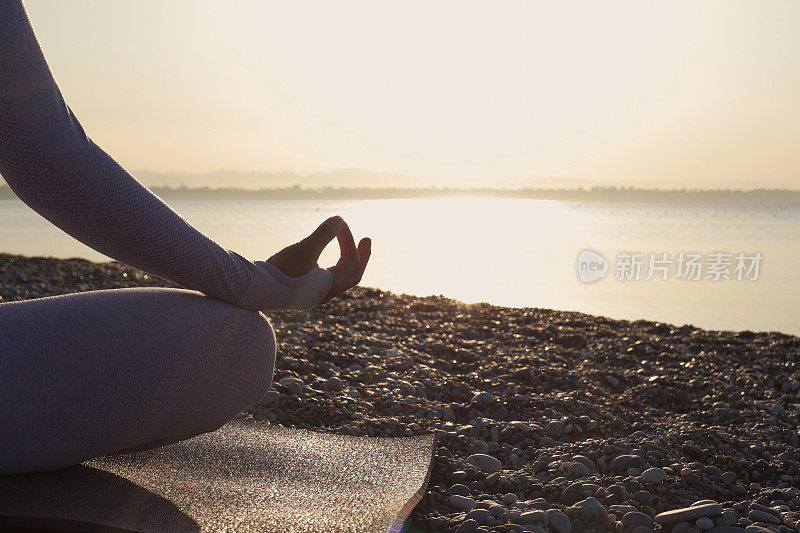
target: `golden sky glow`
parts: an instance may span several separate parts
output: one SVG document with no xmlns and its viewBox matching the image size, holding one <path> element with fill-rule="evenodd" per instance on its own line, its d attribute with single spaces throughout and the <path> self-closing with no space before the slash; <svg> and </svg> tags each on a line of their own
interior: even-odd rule
<svg viewBox="0 0 800 533">
<path fill-rule="evenodd" d="M 440 184 L 505 184 L 512 180 L 558 177 L 654 187 L 800 187 L 800 1 L 641 2 L 318 2 L 102 0 L 62 2 L 27 0 L 27 10 L 61 90 L 89 134 L 128 169 L 201 172 L 219 169 L 314 172 L 353 167 L 405 174 Z"/>
</svg>

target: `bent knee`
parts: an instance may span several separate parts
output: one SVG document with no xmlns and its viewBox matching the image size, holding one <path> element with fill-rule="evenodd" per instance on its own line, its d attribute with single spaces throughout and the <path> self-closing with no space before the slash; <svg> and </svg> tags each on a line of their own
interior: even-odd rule
<svg viewBox="0 0 800 533">
<path fill-rule="evenodd" d="M 241 378 L 241 386 L 237 392 L 241 405 L 240 410 L 245 410 L 259 401 L 268 391 L 272 382 L 276 356 L 276 340 L 274 330 L 269 319 L 262 313 L 236 307 L 232 312 L 236 315 L 234 319 L 236 324 L 231 330 L 238 336 L 234 353 L 230 354 L 231 362 L 239 367 L 239 371 Z"/>
<path fill-rule="evenodd" d="M 254 312 L 248 311 L 251 315 L 253 324 L 249 331 L 249 342 L 252 349 L 252 363 L 254 370 L 262 375 L 263 379 L 258 380 L 260 384 L 256 393 L 257 397 L 254 399 L 254 403 L 261 399 L 271 386 L 274 370 L 277 350 L 275 333 L 272 325 L 269 319 L 261 312 Z"/>
</svg>

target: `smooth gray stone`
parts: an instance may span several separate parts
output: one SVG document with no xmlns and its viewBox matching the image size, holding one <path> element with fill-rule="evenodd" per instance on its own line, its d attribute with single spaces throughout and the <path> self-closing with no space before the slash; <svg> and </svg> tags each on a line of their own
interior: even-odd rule
<svg viewBox="0 0 800 533">
<path fill-rule="evenodd" d="M 583 494 L 584 487 L 582 482 L 577 482 L 572 484 L 565 488 L 560 497 L 562 503 L 569 506 L 574 504 L 584 498 L 584 492 Z"/>
<path fill-rule="evenodd" d="M 576 477 L 581 478 L 587 477 L 591 475 L 590 469 L 584 464 L 580 462 L 573 462 L 569 467 L 567 471 L 568 475 L 572 477 Z"/>
<path fill-rule="evenodd" d="M 460 484 L 455 484 L 451 486 L 449 490 L 451 494 L 456 495 L 469 496 L 471 492 L 469 488 L 465 485 L 458 483 Z"/>
<path fill-rule="evenodd" d="M 557 421 L 551 421 L 545 426 L 545 430 L 546 434 L 552 438 L 558 438 L 562 436 L 563 432 L 564 426 L 561 422 Z"/>
<path fill-rule="evenodd" d="M 510 505 L 516 502 L 517 498 L 516 494 L 512 493 L 507 493 L 502 496 L 501 501 L 505 504 Z"/>
<path fill-rule="evenodd" d="M 563 513 L 557 510 L 552 509 L 547 511 L 546 515 L 550 528 L 557 533 L 571 533 L 572 527 L 570 519 Z"/>
<path fill-rule="evenodd" d="M 714 523 L 712 519 L 708 517 L 702 517 L 696 520 L 695 527 L 703 531 L 708 531 L 714 527 Z"/>
<path fill-rule="evenodd" d="M 303 381 L 297 378 L 290 377 L 286 377 L 279 380 L 278 383 L 279 383 L 288 389 L 291 394 L 297 395 L 301 394 L 305 385 Z"/>
<path fill-rule="evenodd" d="M 502 469 L 502 463 L 493 456 L 485 454 L 473 454 L 466 458 L 468 462 L 478 467 L 481 471 L 489 473 L 497 472 Z"/>
<path fill-rule="evenodd" d="M 714 504 L 719 503 L 714 500 L 707 499 L 705 500 L 699 500 L 692 503 L 691 506 L 692 507 L 709 504 Z"/>
<path fill-rule="evenodd" d="M 538 523 L 542 524 L 547 525 L 548 521 L 545 512 L 538 510 L 533 511 L 528 511 L 524 512 L 517 517 L 514 521 L 521 525 L 528 525 Z"/>
<path fill-rule="evenodd" d="M 776 525 L 776 526 L 781 524 L 781 520 L 773 514 L 759 510 L 753 509 L 748 513 L 747 517 L 755 522 L 762 522 L 768 524 Z"/>
<path fill-rule="evenodd" d="M 681 522 L 675 523 L 672 527 L 671 533 L 687 533 L 694 526 L 688 522 L 683 521 Z"/>
<path fill-rule="evenodd" d="M 745 528 L 733 526 L 719 526 L 711 529 L 708 533 L 745 533 Z"/>
<path fill-rule="evenodd" d="M 705 504 L 663 512 L 659 514 L 655 517 L 655 521 L 659 524 L 666 524 L 680 522 L 693 522 L 697 519 L 703 517 L 713 517 L 721 514 L 723 510 L 722 505 L 715 503 L 711 504 Z"/>
<path fill-rule="evenodd" d="M 639 455 L 625 454 L 615 457 L 609 464 L 609 469 L 614 472 L 624 472 L 631 468 L 638 468 L 645 462 Z"/>
<path fill-rule="evenodd" d="M 471 519 L 475 520 L 480 524 L 485 524 L 489 519 L 492 516 L 488 509 L 475 509 L 466 514 L 465 519 Z"/>
<path fill-rule="evenodd" d="M 461 523 L 456 530 L 456 533 L 472 533 L 476 531 L 479 526 L 479 524 L 476 520 L 472 519 L 468 519 Z"/>
<path fill-rule="evenodd" d="M 448 501 L 449 505 L 456 508 L 464 510 L 471 510 L 475 508 L 476 504 L 475 500 L 466 496 L 458 495 L 452 495 Z"/>
<path fill-rule="evenodd" d="M 755 523 L 744 528 L 746 533 L 776 533 L 779 529 L 776 527 L 768 524 L 762 523 Z"/>
<path fill-rule="evenodd" d="M 731 509 L 727 509 L 721 514 L 722 526 L 734 526 L 738 521 L 738 513 Z"/>
<path fill-rule="evenodd" d="M 595 497 L 589 497 L 575 504 L 568 509 L 568 514 L 576 513 L 582 520 L 585 526 L 600 529 L 605 525 L 608 519 L 608 511 Z"/>
<path fill-rule="evenodd" d="M 648 483 L 655 484 L 661 483 L 666 477 L 666 473 L 663 469 L 656 467 L 645 469 L 640 476 L 641 481 Z"/>
<path fill-rule="evenodd" d="M 629 512 L 624 515 L 621 520 L 624 526 L 631 529 L 641 526 L 645 526 L 651 529 L 654 527 L 654 522 L 652 518 L 645 514 L 637 511 Z"/>
<path fill-rule="evenodd" d="M 636 508 L 630 505 L 624 504 L 614 504 L 609 507 L 609 511 L 616 514 L 618 517 L 623 516 L 627 513 L 632 512 L 639 512 Z"/>
</svg>

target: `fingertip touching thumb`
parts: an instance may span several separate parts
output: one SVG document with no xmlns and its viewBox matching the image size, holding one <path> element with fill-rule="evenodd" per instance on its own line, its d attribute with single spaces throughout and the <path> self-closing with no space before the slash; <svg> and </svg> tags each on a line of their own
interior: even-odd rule
<svg viewBox="0 0 800 533">
<path fill-rule="evenodd" d="M 344 224 L 344 220 L 339 216 L 335 216 L 327 219 L 308 237 L 304 240 L 304 244 L 310 247 L 317 257 L 321 254 L 322 250 L 334 239 L 341 230 Z"/>
<path fill-rule="evenodd" d="M 326 225 L 331 233 L 330 240 L 337 235 L 342 228 L 344 224 L 344 220 L 340 216 L 336 215 L 326 220 L 324 224 Z"/>
</svg>

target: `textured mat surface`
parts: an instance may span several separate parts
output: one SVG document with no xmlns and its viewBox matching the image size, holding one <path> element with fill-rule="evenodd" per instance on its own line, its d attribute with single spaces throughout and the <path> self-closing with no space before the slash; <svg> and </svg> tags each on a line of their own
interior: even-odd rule
<svg viewBox="0 0 800 533">
<path fill-rule="evenodd" d="M 435 445 L 433 436 L 406 438 L 380 438 L 333 435 L 275 426 L 247 420 L 234 420 L 216 431 L 161 448 L 117 456 L 105 456 L 71 468 L 53 472 L 0 477 L 0 528 L 9 526 L 69 530 L 164 532 L 168 531 L 345 531 L 364 532 L 397 530 L 424 493 Z"/>
</svg>

